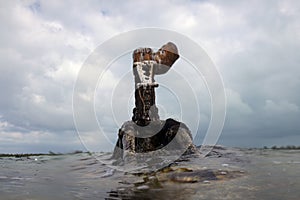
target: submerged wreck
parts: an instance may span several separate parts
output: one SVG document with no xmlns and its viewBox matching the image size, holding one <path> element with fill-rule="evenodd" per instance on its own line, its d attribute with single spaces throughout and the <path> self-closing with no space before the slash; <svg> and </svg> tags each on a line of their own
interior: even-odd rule
<svg viewBox="0 0 300 200">
<path fill-rule="evenodd" d="M 133 115 L 131 120 L 124 123 L 123 124 L 118 133 L 118 138 L 112 158 L 119 161 L 115 163 L 120 163 L 120 161 L 125 161 L 131 158 L 139 157 L 141 155 L 154 155 L 152 154 L 146 154 L 150 152 L 155 153 L 159 152 L 166 156 L 171 151 L 175 150 L 181 154 L 185 153 L 194 153 L 195 147 L 193 144 L 191 132 L 187 126 L 183 123 L 170 118 L 165 120 L 161 120 L 158 113 L 158 109 L 155 102 L 155 88 L 159 87 L 159 84 L 155 82 L 154 77 L 168 72 L 179 57 L 178 50 L 175 44 L 169 42 L 161 47 L 156 53 L 150 48 L 140 48 L 133 51 L 133 72 L 135 84 L 135 107 L 133 110 Z"/>
</svg>

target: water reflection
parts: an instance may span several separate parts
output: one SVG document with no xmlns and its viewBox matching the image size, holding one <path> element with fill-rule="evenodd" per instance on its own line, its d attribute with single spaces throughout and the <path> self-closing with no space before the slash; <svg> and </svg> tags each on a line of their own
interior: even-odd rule
<svg viewBox="0 0 300 200">
<path fill-rule="evenodd" d="M 1 199 L 296 199 L 300 196 L 300 177 L 298 172 L 300 168 L 300 150 L 254 150 L 227 148 L 216 148 L 208 157 L 201 159 L 194 156 L 186 157 L 159 171 L 154 172 L 142 170 L 135 173 L 126 173 L 112 169 L 88 154 L 84 153 L 72 155 L 46 156 L 23 158 L 6 157 L 0 159 L 0 191 Z"/>
</svg>

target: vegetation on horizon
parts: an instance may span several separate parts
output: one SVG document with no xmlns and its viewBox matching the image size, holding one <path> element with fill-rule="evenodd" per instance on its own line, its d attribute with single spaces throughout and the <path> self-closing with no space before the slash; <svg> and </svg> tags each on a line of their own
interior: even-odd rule
<svg viewBox="0 0 300 200">
<path fill-rule="evenodd" d="M 290 145 L 277 147 L 275 144 L 274 146 L 273 146 L 270 148 L 269 148 L 266 146 L 264 146 L 264 149 L 280 150 L 300 150 L 300 146 Z"/>
<path fill-rule="evenodd" d="M 55 153 L 52 151 L 47 152 L 49 153 L 0 153 L 0 157 L 17 157 L 15 158 L 27 157 L 29 158 L 31 156 L 49 156 L 66 155 L 70 155 L 82 153 L 90 153 L 88 152 L 84 152 L 80 150 L 76 150 L 70 153 Z"/>
</svg>

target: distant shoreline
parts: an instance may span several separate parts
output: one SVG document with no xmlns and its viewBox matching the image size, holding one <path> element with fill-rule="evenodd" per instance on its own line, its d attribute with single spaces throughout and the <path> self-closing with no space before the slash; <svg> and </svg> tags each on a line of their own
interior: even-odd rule
<svg viewBox="0 0 300 200">
<path fill-rule="evenodd" d="M 277 147 L 276 145 L 271 147 L 270 148 L 265 146 L 264 148 L 263 146 L 263 149 L 267 149 L 280 150 L 300 150 L 300 146 L 290 145 Z"/>
<path fill-rule="evenodd" d="M 67 155 L 71 155 L 83 153 L 88 153 L 90 152 L 85 152 L 79 150 L 69 153 L 55 153 L 51 151 L 50 151 L 47 153 L 0 153 L 0 157 L 13 157 L 17 158 L 28 157 L 28 158 L 32 156 L 52 156 Z"/>
<path fill-rule="evenodd" d="M 83 153 L 87 153 L 89 154 L 92 152 L 84 152 L 80 150 L 76 150 L 76 151 L 69 153 L 55 153 L 51 151 L 50 151 L 47 153 L 0 153 L 0 158 L 3 157 L 9 157 L 22 158 L 26 157 L 28 158 L 34 156 L 52 156 L 67 155 L 71 155 Z M 256 149 L 267 150 L 265 149 L 274 150 L 300 150 L 300 146 L 290 145 L 286 145 L 288 146 L 275 146 L 269 147 L 265 146 L 261 148 L 243 148 L 246 149 L 250 149 L 248 150 Z M 214 147 L 216 148 L 220 148 L 222 147 L 218 145 Z"/>
</svg>

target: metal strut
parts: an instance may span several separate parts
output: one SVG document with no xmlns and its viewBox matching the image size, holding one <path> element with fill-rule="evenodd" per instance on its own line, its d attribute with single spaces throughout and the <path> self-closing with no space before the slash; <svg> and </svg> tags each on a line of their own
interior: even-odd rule
<svg viewBox="0 0 300 200">
<path fill-rule="evenodd" d="M 133 70 L 135 81 L 135 107 L 133 110 L 133 114 L 132 121 L 141 126 L 146 126 L 152 121 L 159 120 L 158 110 L 155 104 L 155 88 L 159 86 L 154 79 L 154 74 L 164 74 L 170 69 L 173 64 L 179 57 L 177 48 L 174 44 L 170 42 L 160 48 L 157 52 L 153 52 L 151 48 L 142 48 L 136 49 L 133 53 Z"/>
</svg>

